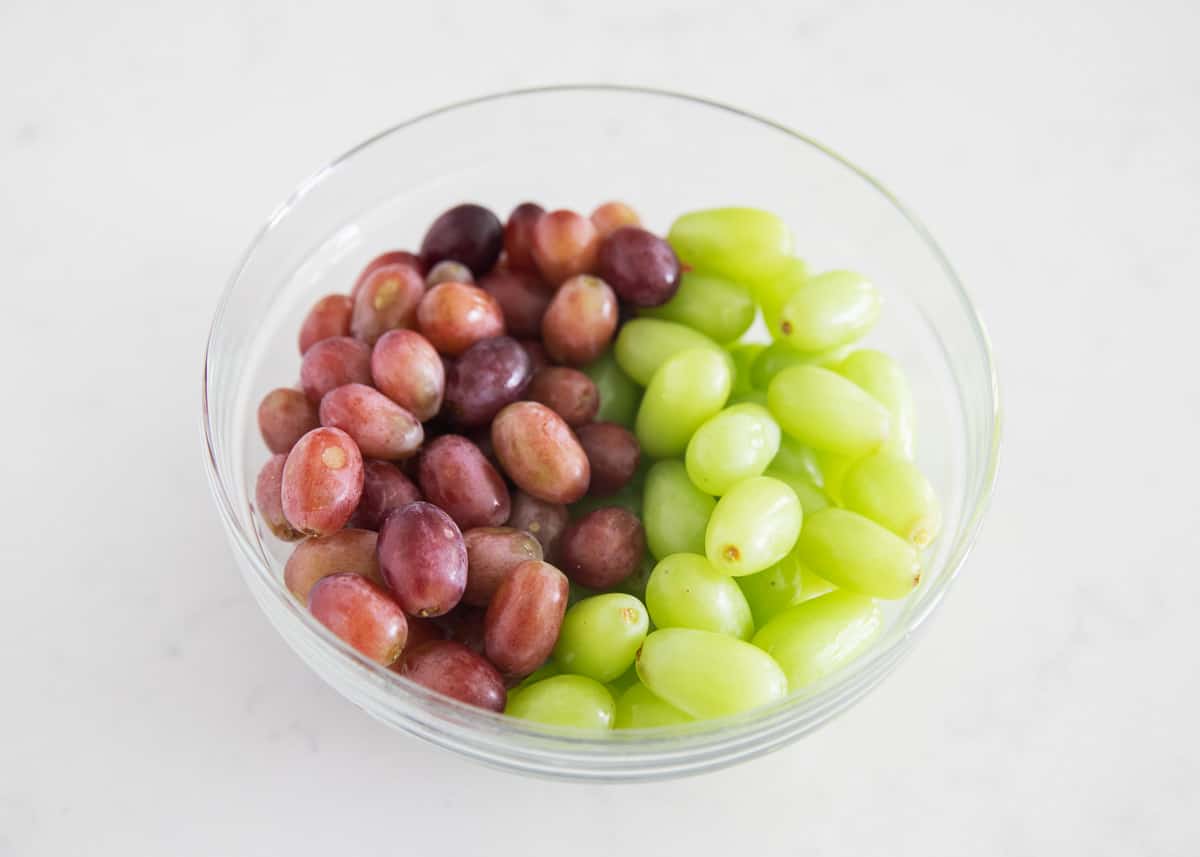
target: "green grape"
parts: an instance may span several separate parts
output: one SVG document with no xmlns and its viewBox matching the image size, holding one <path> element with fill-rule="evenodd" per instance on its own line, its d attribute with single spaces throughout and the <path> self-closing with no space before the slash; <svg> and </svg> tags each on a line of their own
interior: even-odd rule
<svg viewBox="0 0 1200 857">
<path fill-rule="evenodd" d="M 776 326 L 770 329 L 774 337 L 801 352 L 821 352 L 858 340 L 873 326 L 879 315 L 881 302 L 877 290 L 866 278 L 849 271 L 832 271 L 811 278 L 788 297 L 780 309 Z"/>
<path fill-rule="evenodd" d="M 845 507 L 875 521 L 918 547 L 926 547 L 936 538 L 941 526 L 940 504 L 929 481 L 915 465 L 903 458 L 885 453 L 877 453 L 855 462 L 846 472 L 840 489 Z"/>
<path fill-rule="evenodd" d="M 856 457 L 874 451 L 887 439 L 889 428 L 889 415 L 884 406 L 852 382 L 832 371 L 810 366 L 797 366 L 782 371 L 771 382 L 768 389 L 769 408 L 783 430 L 802 443 L 815 449 Z"/>
<path fill-rule="evenodd" d="M 787 694 L 787 679 L 779 665 L 765 652 L 749 643 L 724 634 L 685 628 L 669 628 L 655 631 L 648 635 L 638 656 L 637 667 L 639 678 L 650 691 L 671 705 L 696 718 L 713 718 L 739 713 L 782 698 Z"/>
<path fill-rule="evenodd" d="M 828 498 L 838 505 L 842 505 L 842 486 L 845 475 L 856 462 L 858 458 L 822 451 L 817 451 L 816 456 L 823 478 L 823 489 Z"/>
<path fill-rule="evenodd" d="M 631 686 L 640 683 L 638 679 L 635 664 L 631 663 L 624 673 L 606 684 L 615 699 L 619 699 L 620 695 Z"/>
<path fill-rule="evenodd" d="M 635 681 L 622 692 L 616 703 L 615 728 L 624 729 L 650 728 L 676 725 L 692 722 L 693 718 L 656 696 L 640 681 Z"/>
<path fill-rule="evenodd" d="M 836 371 L 855 383 L 883 404 L 891 416 L 891 429 L 884 449 L 911 460 L 914 454 L 915 408 L 911 391 L 902 369 L 886 354 L 872 349 L 861 349 L 852 352 L 836 367 Z"/>
<path fill-rule="evenodd" d="M 767 389 L 774 377 L 784 370 L 796 366 L 816 366 L 827 368 L 837 365 L 851 351 L 851 346 L 841 347 L 822 352 L 804 353 L 796 350 L 786 343 L 778 342 L 769 346 L 756 357 L 751 367 L 751 381 L 756 389 Z"/>
<path fill-rule="evenodd" d="M 594 420 L 600 422 L 614 422 L 629 428 L 633 425 L 641 395 L 641 391 L 637 384 L 620 368 L 612 351 L 608 350 L 598 359 L 582 369 L 596 385 L 599 395 L 600 405 Z"/>
<path fill-rule="evenodd" d="M 621 328 L 613 348 L 614 357 L 620 368 L 634 381 L 644 387 L 649 385 L 654 374 L 668 359 L 686 350 L 698 348 L 710 348 L 720 353 L 728 362 L 732 371 L 734 361 L 718 344 L 704 335 L 684 325 L 669 321 L 649 318 L 635 318 L 625 323 Z"/>
<path fill-rule="evenodd" d="M 644 602 L 646 586 L 650 575 L 655 565 L 655 561 L 648 551 L 642 558 L 637 569 L 630 575 L 621 581 L 614 587 L 615 591 L 626 593 L 635 597 Z"/>
<path fill-rule="evenodd" d="M 508 690 L 506 706 L 511 704 L 516 695 L 526 688 L 543 680 L 560 674 L 560 669 L 551 657 L 542 666 L 526 677 L 514 687 Z"/>
<path fill-rule="evenodd" d="M 711 631 L 749 640 L 754 628 L 751 610 L 744 595 L 732 578 L 717 571 L 705 557 L 695 554 L 676 554 L 659 561 L 646 586 L 646 604 L 656 628 L 680 627 Z"/>
<path fill-rule="evenodd" d="M 779 314 L 787 299 L 806 283 L 808 276 L 807 266 L 802 259 L 792 258 L 785 266 L 778 275 L 755 283 L 755 295 L 758 300 L 767 329 L 773 335 L 778 328 Z"/>
<path fill-rule="evenodd" d="M 721 278 L 695 272 L 687 272 L 682 275 L 679 290 L 668 302 L 660 306 L 639 310 L 639 316 L 677 322 L 688 326 L 704 334 L 719 343 L 730 342 L 741 336 L 753 323 L 756 311 L 755 302 L 745 287 Z"/>
<path fill-rule="evenodd" d="M 510 694 L 505 713 L 511 716 L 548 725 L 598 731 L 612 729 L 615 712 L 615 703 L 607 688 L 593 679 L 578 675 L 558 675 L 527 686 L 515 694 Z"/>
<path fill-rule="evenodd" d="M 764 569 L 779 561 L 791 551 L 801 530 L 803 514 L 801 505 L 794 491 L 784 481 L 760 475 L 740 482 L 719 500 L 708 524 L 705 541 L 707 558 L 718 571 L 733 576 L 751 574 Z"/>
<path fill-rule="evenodd" d="M 764 475 L 777 479 L 787 484 L 795 493 L 801 505 L 805 518 L 814 513 L 831 505 L 830 500 L 825 493 L 807 474 L 799 473 L 793 473 L 777 470 L 773 465 L 767 469 Z"/>
<path fill-rule="evenodd" d="M 766 393 L 760 390 L 752 390 L 742 393 L 732 393 L 727 403 L 729 406 L 747 404 L 752 404 L 766 409 L 768 401 Z"/>
<path fill-rule="evenodd" d="M 779 427 L 767 409 L 757 404 L 747 403 L 728 407 L 702 424 L 687 444 L 685 462 L 689 477 L 696 486 L 706 493 L 721 496 L 741 480 L 762 474 L 778 452 L 780 441 Z"/>
<path fill-rule="evenodd" d="M 852 511 L 831 507 L 817 513 L 806 521 L 796 546 L 797 556 L 816 573 L 838 588 L 884 599 L 899 599 L 909 594 L 919 582 L 921 574 L 918 551 L 913 545 L 878 524 Z"/>
<path fill-rule="evenodd" d="M 753 644 L 764 650 L 776 660 L 786 674 L 791 693 L 812 684 L 839 669 L 865 651 L 883 628 L 882 613 L 869 597 L 849 592 L 835 591 L 791 607 L 776 616 L 755 634 Z"/>
<path fill-rule="evenodd" d="M 583 599 L 568 609 L 563 620 L 553 655 L 555 661 L 564 673 L 583 675 L 601 682 L 609 682 L 618 677 L 630 667 L 648 631 L 649 619 L 646 608 L 636 597 L 623 593 L 607 593 Z"/>
<path fill-rule="evenodd" d="M 780 449 L 769 466 L 773 470 L 798 474 L 806 476 L 819 487 L 823 485 L 824 479 L 816 452 L 783 433 L 780 442 Z"/>
<path fill-rule="evenodd" d="M 644 512 L 643 525 L 650 554 L 660 559 L 676 553 L 704 553 L 706 529 L 716 504 L 715 499 L 696 488 L 689 479 L 683 461 L 666 460 L 655 463 L 647 474 L 644 497 Z"/>
<path fill-rule="evenodd" d="M 694 268 L 741 283 L 752 284 L 771 278 L 784 268 L 790 260 L 793 241 L 787 225 L 778 217 L 765 211 L 748 208 L 729 207 L 691 212 L 678 217 L 670 228 L 667 239 L 681 261 Z"/>
<path fill-rule="evenodd" d="M 794 550 L 787 557 L 769 568 L 754 574 L 735 578 L 751 609 L 755 625 L 761 627 L 782 611 L 792 606 L 824 594 L 833 589 L 832 584 L 819 577 L 801 561 Z"/>
<path fill-rule="evenodd" d="M 646 391 L 637 415 L 634 432 L 644 454 L 654 458 L 665 458 L 683 454 L 692 435 L 709 418 L 721 410 L 727 400 L 732 384 L 731 362 L 724 351 L 705 348 L 693 348 L 672 356 L 655 373 Z"/>
<path fill-rule="evenodd" d="M 734 362 L 734 378 L 731 395 L 736 396 L 747 395 L 757 391 L 751 382 L 751 368 L 755 359 L 766 349 L 766 345 L 759 343 L 738 343 L 726 349 Z"/>
</svg>

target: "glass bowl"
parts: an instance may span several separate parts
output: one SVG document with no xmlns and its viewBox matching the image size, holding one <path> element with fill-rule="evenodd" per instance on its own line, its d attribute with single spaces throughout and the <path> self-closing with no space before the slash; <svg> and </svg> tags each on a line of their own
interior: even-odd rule
<svg viewBox="0 0 1200 857">
<path fill-rule="evenodd" d="M 897 665 L 946 594 L 978 531 L 996 473 L 999 417 L 996 378 L 985 329 L 945 257 L 921 224 L 879 183 L 832 151 L 788 128 L 729 107 L 675 93 L 613 86 L 564 86 L 503 93 L 452 105 L 395 126 L 311 175 L 270 217 L 244 256 L 216 311 L 205 359 L 203 418 L 210 486 L 245 580 L 265 614 L 300 657 L 339 692 L 374 717 L 403 731 L 496 767 L 546 776 L 590 780 L 646 780 L 701 772 L 760 755 L 798 739 L 855 703 Z M 385 249 L 416 249 L 429 221 L 454 203 L 476 200 L 503 215 L 525 199 L 586 211 L 609 198 L 627 201 L 661 234 L 679 212 L 723 205 L 748 205 L 773 211 L 788 220 L 810 269 L 851 268 L 871 275 L 885 298 L 885 312 L 866 343 L 890 352 L 908 372 L 918 407 L 918 461 L 943 499 L 945 522 L 918 589 L 902 603 L 885 603 L 886 627 L 871 651 L 823 682 L 770 706 L 730 718 L 680 727 L 591 735 L 554 730 L 471 708 L 426 690 L 358 655 L 316 622 L 282 585 L 282 566 L 292 546 L 275 541 L 258 520 L 252 504 L 256 472 L 269 455 L 257 433 L 255 408 L 267 390 L 297 381 L 297 330 L 311 303 L 326 292 L 347 291 L 364 264 Z"/>
</svg>

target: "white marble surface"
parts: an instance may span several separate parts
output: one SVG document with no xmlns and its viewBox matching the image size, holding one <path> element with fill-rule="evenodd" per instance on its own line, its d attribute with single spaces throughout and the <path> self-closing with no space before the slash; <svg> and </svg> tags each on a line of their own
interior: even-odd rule
<svg viewBox="0 0 1200 857">
<path fill-rule="evenodd" d="M 0 5 L 0 335 L 5 402 L 0 463 L 0 677 L 0 855 L 464 853 L 468 854 L 926 854 L 1191 855 L 1200 851 L 1198 607 L 1200 596 L 1200 374 L 1196 330 L 1200 309 L 1200 8 L 1192 1 L 690 2 L 290 4 L 272 0 L 99 4 L 8 0 Z M 317 164 L 394 121 L 454 99 L 506 87 L 564 80 L 639 82 L 711 95 L 781 119 L 835 146 L 882 177 L 929 222 L 978 300 L 999 352 L 1008 418 L 1001 480 L 990 519 L 960 582 L 916 653 L 864 703 L 802 744 L 733 770 L 680 782 L 634 787 L 563 786 L 494 773 L 386 730 L 347 705 L 295 659 L 261 617 L 236 573 L 204 484 L 198 440 L 199 361 L 210 312 L 231 267 L 266 212 Z"/>
</svg>

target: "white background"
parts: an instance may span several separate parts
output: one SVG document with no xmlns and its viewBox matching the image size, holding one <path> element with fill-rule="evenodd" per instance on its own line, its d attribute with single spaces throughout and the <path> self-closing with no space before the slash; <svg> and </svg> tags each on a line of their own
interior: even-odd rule
<svg viewBox="0 0 1200 857">
<path fill-rule="evenodd" d="M 1193 1 L 817 2 L 419 2 L 302 4 L 271 0 L 74 4 L 0 0 L 0 379 L 0 855 L 463 854 L 1195 855 L 1200 848 L 1199 626 L 1200 584 L 1200 58 L 1200 6 Z M 198 432 L 200 362 L 209 317 L 230 270 L 266 213 L 309 171 L 379 129 L 448 101 L 502 88 L 570 80 L 605 80 L 680 89 L 745 106 L 808 132 L 874 171 L 924 218 L 956 264 L 990 326 L 1000 361 L 1007 424 L 999 490 L 975 553 L 919 648 L 874 695 L 817 734 L 776 755 L 710 776 L 647 786 L 597 787 L 536 782 L 486 770 L 376 725 L 320 683 L 278 640 L 243 588 L 206 492 Z"/>
</svg>

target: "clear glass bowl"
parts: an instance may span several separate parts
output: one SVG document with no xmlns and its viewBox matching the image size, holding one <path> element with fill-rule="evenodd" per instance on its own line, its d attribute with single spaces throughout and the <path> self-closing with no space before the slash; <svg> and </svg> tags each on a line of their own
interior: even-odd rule
<svg viewBox="0 0 1200 857">
<path fill-rule="evenodd" d="M 999 435 L 997 384 L 986 333 L 958 279 L 926 230 L 876 180 L 820 144 L 775 123 L 714 103 L 667 92 L 608 86 L 566 86 L 505 93 L 456 104 L 408 121 L 364 143 L 308 178 L 270 217 L 244 257 L 215 314 L 204 367 L 203 416 L 211 488 L 247 584 L 268 618 L 305 662 L 349 700 L 395 728 L 497 767 L 554 777 L 597 780 L 637 780 L 672 777 L 716 768 L 774 750 L 810 732 L 860 699 L 897 665 L 948 590 L 976 536 L 995 477 Z M 652 229 L 664 232 L 675 215 L 692 209 L 734 204 L 761 207 L 785 217 L 810 268 L 852 268 L 872 275 L 886 299 L 883 319 L 867 341 L 895 356 L 912 380 L 918 408 L 918 460 L 944 501 L 945 523 L 917 592 L 903 602 L 886 605 L 887 626 L 873 649 L 844 670 L 802 693 L 738 717 L 675 728 L 590 736 L 552 730 L 470 708 L 427 691 L 358 655 L 321 627 L 282 585 L 281 570 L 290 548 L 265 532 L 252 507 L 255 476 L 267 454 L 257 433 L 255 409 L 265 391 L 297 381 L 297 327 L 318 296 L 348 289 L 364 264 L 381 251 L 417 247 L 427 225 L 442 210 L 461 201 L 479 201 L 502 215 L 525 199 L 584 211 L 609 198 L 631 202 Z"/>
</svg>

